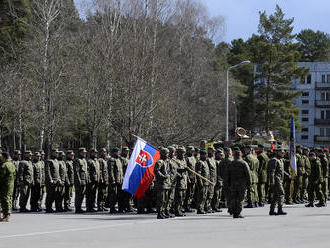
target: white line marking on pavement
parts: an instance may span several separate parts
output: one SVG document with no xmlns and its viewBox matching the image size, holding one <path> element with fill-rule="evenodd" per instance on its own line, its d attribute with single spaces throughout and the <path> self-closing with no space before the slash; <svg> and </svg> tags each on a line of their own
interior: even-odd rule
<svg viewBox="0 0 330 248">
<path fill-rule="evenodd" d="M 2 239 L 6 239 L 20 237 L 25 237 L 42 235 L 59 233 L 68 232 L 86 231 L 99 229 L 116 227 L 121 226 L 132 225 L 138 223 L 136 222 L 133 222 L 129 223 L 125 223 L 109 225 L 98 226 L 82 228 L 66 229 L 49 231 L 41 232 L 37 232 L 22 234 L 17 234 L 4 236 L 0 236 L 0 240 Z M 144 224 L 150 224 L 155 223 L 160 221 L 155 220 L 153 221 L 146 221 L 141 223 Z"/>
</svg>

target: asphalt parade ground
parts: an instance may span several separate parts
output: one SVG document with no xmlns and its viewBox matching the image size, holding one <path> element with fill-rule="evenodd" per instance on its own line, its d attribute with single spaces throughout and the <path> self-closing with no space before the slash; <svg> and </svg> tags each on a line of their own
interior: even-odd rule
<svg viewBox="0 0 330 248">
<path fill-rule="evenodd" d="M 29 213 L 14 213 L 10 223 L 0 223 L 0 248 L 20 247 L 27 248 L 64 248 L 68 247 L 72 248 L 127 247 L 141 248 L 198 247 L 204 248 L 211 247 L 263 247 L 300 247 L 330 247 L 330 207 L 320 208 L 306 208 L 302 205 L 285 206 L 288 216 L 268 216 L 269 204 L 262 208 L 247 209 L 243 210 L 244 219 L 233 219 L 225 210 L 221 213 L 203 215 L 189 214 L 185 217 L 179 217 L 157 221 L 155 214 L 138 215 L 134 214 L 118 214 L 112 215 L 107 213 L 85 214 L 63 213 L 50 214 L 40 213 L 35 214 Z"/>
</svg>

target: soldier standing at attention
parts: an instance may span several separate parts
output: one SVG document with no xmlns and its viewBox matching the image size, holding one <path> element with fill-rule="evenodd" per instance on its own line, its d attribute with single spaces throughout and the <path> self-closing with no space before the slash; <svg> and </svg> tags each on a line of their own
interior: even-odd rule
<svg viewBox="0 0 330 248">
<path fill-rule="evenodd" d="M 46 193 L 45 182 L 45 152 L 42 150 L 39 151 L 39 152 L 41 156 L 40 162 L 41 166 L 41 174 L 43 175 L 42 177 L 41 186 L 40 184 L 41 190 L 40 197 L 38 203 L 38 211 L 42 211 L 42 204 L 44 197 Z"/>
<path fill-rule="evenodd" d="M 220 203 L 222 192 L 223 182 L 223 178 L 224 174 L 223 171 L 223 167 L 221 163 L 224 158 L 222 157 L 224 156 L 222 148 L 217 148 L 216 151 L 215 155 L 216 167 L 217 171 L 216 174 L 217 176 L 216 185 L 214 189 L 214 196 L 212 202 L 212 209 L 216 212 L 222 212 L 222 210 L 220 210 Z"/>
<path fill-rule="evenodd" d="M 284 165 L 282 160 L 284 156 L 285 152 L 282 148 L 280 148 L 276 150 L 276 156 L 272 158 L 269 162 L 269 178 L 270 186 L 271 202 L 269 215 L 286 215 L 287 213 L 282 210 L 283 203 L 284 197 L 283 181 L 284 173 Z M 278 207 L 278 211 L 276 213 L 275 211 L 276 203 Z"/>
<path fill-rule="evenodd" d="M 243 202 L 245 193 L 247 188 L 250 188 L 251 184 L 251 175 L 249 167 L 246 161 L 242 160 L 242 154 L 239 148 L 234 148 L 234 160 L 230 164 L 227 174 L 227 179 L 230 196 L 231 203 L 230 204 L 230 208 L 234 218 L 244 218 L 241 214 L 243 207 Z"/>
<path fill-rule="evenodd" d="M 16 169 L 10 159 L 9 153 L 5 152 L 2 152 L 1 157 L 2 164 L 0 166 L 0 207 L 2 211 L 3 216 L 0 216 L 0 221 L 4 222 L 8 222 L 10 221 L 10 217 L 12 210 L 12 198 L 14 187 Z"/>
<path fill-rule="evenodd" d="M 87 185 L 86 192 L 86 212 L 98 212 L 94 208 L 96 201 L 97 191 L 98 185 L 100 178 L 100 167 L 99 162 L 97 157 L 97 153 L 98 151 L 94 148 L 90 150 L 90 157 L 87 164 L 88 164 L 88 168 L 89 182 Z"/>
<path fill-rule="evenodd" d="M 118 147 L 114 147 L 111 152 L 112 152 L 111 158 L 108 161 L 109 182 L 109 191 L 110 209 L 110 213 L 115 213 L 119 212 L 115 209 L 116 202 L 117 203 L 119 204 L 119 192 L 121 191 L 121 187 L 123 180 L 123 169 L 121 161 L 119 157 L 119 154 L 120 150 Z M 120 209 L 123 206 L 119 206 Z"/>
<path fill-rule="evenodd" d="M 168 158 L 169 150 L 166 148 L 161 148 L 160 151 L 160 158 L 156 163 L 154 168 L 155 178 L 156 185 L 155 186 L 157 193 L 157 219 L 162 219 L 169 218 L 169 215 L 166 215 L 165 211 L 168 204 L 168 200 L 169 198 L 168 196 L 169 190 L 171 186 L 170 171 Z"/>
<path fill-rule="evenodd" d="M 251 185 L 249 189 L 248 187 L 247 194 L 247 201 L 248 205 L 245 207 L 249 208 L 258 207 L 257 185 L 258 183 L 258 172 L 259 162 L 257 158 L 252 154 L 252 147 L 248 145 L 244 149 L 245 153 L 245 157 L 244 159 L 248 164 L 250 169 L 251 175 Z"/>
<path fill-rule="evenodd" d="M 216 162 L 214 158 L 214 154 L 215 150 L 213 147 L 209 146 L 207 151 L 208 151 L 207 163 L 209 167 L 210 179 L 211 182 L 216 183 L 217 177 L 217 169 Z M 212 202 L 214 194 L 214 186 L 210 184 L 209 184 L 208 188 L 207 197 L 205 205 L 205 212 L 209 213 L 213 213 L 214 212 L 212 209 Z"/>
<path fill-rule="evenodd" d="M 56 209 L 57 212 L 65 212 L 63 205 L 65 190 L 65 184 L 69 183 L 68 182 L 67 171 L 66 164 L 64 160 L 65 154 L 63 151 L 59 151 L 58 161 L 59 165 L 59 168 L 60 180 L 58 184 L 58 190 L 59 194 L 57 200 L 55 201 Z"/>
<path fill-rule="evenodd" d="M 18 173 L 18 169 L 21 158 L 21 154 L 20 150 L 15 150 L 13 155 L 12 162 L 14 165 L 16 170 L 15 177 L 14 188 L 12 200 L 13 198 L 13 200 L 12 207 L 13 205 L 13 210 L 17 210 L 17 204 L 19 193 Z"/>
<path fill-rule="evenodd" d="M 98 211 L 107 211 L 109 210 L 105 208 L 105 204 L 108 194 L 109 179 L 108 168 L 106 158 L 107 160 L 107 152 L 105 148 L 102 148 L 100 151 L 99 157 L 100 173 L 100 179 L 98 189 L 98 194 L 97 201 Z"/>
<path fill-rule="evenodd" d="M 38 152 L 34 153 L 33 166 L 34 183 L 31 189 L 31 197 L 30 202 L 31 208 L 30 212 L 36 212 L 40 211 L 40 208 L 39 203 L 42 193 L 42 188 L 44 185 L 44 180 L 45 182 L 44 176 L 44 172 L 43 165 L 41 162 L 41 154 Z"/>
<path fill-rule="evenodd" d="M 120 192 L 120 200 L 122 208 L 118 210 L 120 211 L 118 212 L 134 212 L 133 207 L 133 196 L 129 193 L 121 189 Z M 123 167 L 123 175 L 125 175 L 128 166 L 129 160 L 129 149 L 127 146 L 123 146 L 121 152 L 120 157 Z"/>
<path fill-rule="evenodd" d="M 311 173 L 309 178 L 308 195 L 309 200 L 309 204 L 306 205 L 306 207 L 314 207 L 315 194 L 319 200 L 319 203 L 315 205 L 318 207 L 324 207 L 325 205 L 325 199 L 322 190 L 322 186 L 321 186 L 323 181 L 322 174 L 322 166 L 319 158 L 317 158 L 316 154 L 312 151 L 309 155 L 311 167 Z"/>
<path fill-rule="evenodd" d="M 181 162 L 177 165 L 177 175 L 176 179 L 177 179 L 176 185 L 175 204 L 175 216 L 180 216 L 178 217 L 185 216 L 185 215 L 182 211 L 184 203 L 187 188 L 187 184 L 188 174 L 186 168 L 183 166 L 187 166 L 186 163 L 184 156 L 186 150 L 183 146 L 179 146 L 177 150 L 177 160 Z"/>
<path fill-rule="evenodd" d="M 300 145 L 297 145 L 296 148 L 296 155 L 297 171 L 297 175 L 295 179 L 294 191 L 293 195 L 293 199 L 294 203 L 298 204 L 300 203 L 304 203 L 303 196 L 302 197 L 303 191 L 303 178 L 305 174 L 305 167 L 304 160 L 302 157 L 302 150 Z"/>
<path fill-rule="evenodd" d="M 191 206 L 194 196 L 195 192 L 196 180 L 196 175 L 193 173 L 188 171 L 187 187 L 185 203 L 185 212 L 193 212 L 192 208 L 191 210 Z M 196 163 L 197 163 L 196 159 L 193 154 L 195 150 L 193 146 L 189 146 L 187 147 L 186 156 L 186 162 L 188 167 L 194 171 L 196 170 Z"/>
<path fill-rule="evenodd" d="M 222 167 L 223 175 L 223 192 L 227 207 L 228 207 L 228 213 L 232 214 L 231 207 L 230 193 L 227 178 L 228 180 L 228 172 L 230 165 L 233 160 L 232 153 L 232 149 L 227 147 L 224 148 L 225 157 L 220 163 L 220 167 Z"/>
<path fill-rule="evenodd" d="M 284 170 L 285 174 L 284 175 L 283 184 L 285 195 L 285 204 L 289 205 L 293 205 L 292 196 L 293 189 L 294 185 L 295 173 L 290 164 L 290 160 L 289 156 L 290 156 L 288 152 L 287 151 L 283 159 L 284 166 Z"/>
<path fill-rule="evenodd" d="M 259 161 L 258 176 L 258 193 L 259 203 L 258 203 L 260 207 L 263 207 L 265 202 L 266 202 L 266 195 L 265 186 L 267 182 L 267 167 L 269 159 L 269 158 L 265 152 L 264 150 L 264 146 L 259 144 L 258 147 L 257 153 L 258 155 L 257 157 Z"/>
<path fill-rule="evenodd" d="M 329 167 L 329 163 L 327 158 L 322 148 L 318 148 L 320 149 L 317 149 L 317 154 L 320 160 L 321 164 L 322 172 L 322 176 L 323 180 L 321 186 L 325 201 L 324 202 L 325 206 L 326 204 L 326 199 L 328 199 L 328 181 Z"/>
<path fill-rule="evenodd" d="M 79 157 L 74 160 L 74 175 L 75 195 L 75 213 L 85 213 L 85 212 L 82 208 L 82 203 L 86 193 L 86 186 L 89 181 L 88 180 L 89 176 L 88 175 L 88 169 L 86 157 L 87 152 L 85 148 L 81 147 L 83 148 L 79 148 L 78 156 Z"/>
<path fill-rule="evenodd" d="M 311 172 L 311 166 L 309 158 L 309 149 L 305 147 L 303 149 L 303 153 L 302 157 L 304 161 L 305 165 L 305 173 L 303 179 L 303 196 L 302 196 L 304 200 L 307 200 L 307 194 L 309 181 L 308 180 L 309 177 Z"/>
<path fill-rule="evenodd" d="M 53 149 L 51 153 L 50 160 L 49 158 L 46 162 L 45 171 L 45 179 L 47 192 L 46 199 L 46 213 L 53 213 L 55 212 L 52 207 L 54 201 L 58 201 L 59 195 L 59 190 L 58 186 L 61 179 L 60 180 L 59 164 L 57 159 L 58 157 L 58 149 Z"/>
<path fill-rule="evenodd" d="M 34 182 L 33 181 L 34 176 L 33 175 L 33 166 L 31 161 L 32 153 L 31 151 L 27 150 L 24 154 L 24 160 L 20 161 L 18 174 L 20 189 L 20 197 L 19 202 L 20 208 L 20 212 L 29 212 L 26 208 L 27 203 L 30 196 L 30 194 L 31 188 Z"/>
<path fill-rule="evenodd" d="M 174 206 L 175 196 L 177 181 L 177 174 L 178 174 L 177 170 L 178 166 L 176 162 L 172 159 L 176 159 L 176 150 L 173 146 L 169 146 L 168 148 L 169 152 L 168 158 L 170 173 L 169 171 L 170 177 L 170 183 L 171 185 L 168 194 L 168 204 L 165 211 L 165 214 L 171 217 L 174 217 L 170 214 L 175 214 Z"/>
<path fill-rule="evenodd" d="M 206 200 L 209 187 L 209 182 L 205 181 L 199 177 L 197 177 L 197 191 L 198 189 L 197 198 L 198 202 L 197 203 L 197 214 L 205 214 L 206 212 L 204 211 L 205 207 Z M 207 160 L 207 153 L 205 149 L 201 149 L 200 152 L 200 159 L 196 164 L 196 172 L 208 179 L 209 179 L 210 175 L 209 167 L 206 160 Z"/>
<path fill-rule="evenodd" d="M 64 203 L 64 211 L 72 211 L 71 206 L 71 201 L 73 188 L 74 182 L 74 169 L 73 167 L 74 153 L 72 150 L 68 150 L 66 153 L 66 162 L 67 175 L 67 179 L 65 183 Z"/>
</svg>

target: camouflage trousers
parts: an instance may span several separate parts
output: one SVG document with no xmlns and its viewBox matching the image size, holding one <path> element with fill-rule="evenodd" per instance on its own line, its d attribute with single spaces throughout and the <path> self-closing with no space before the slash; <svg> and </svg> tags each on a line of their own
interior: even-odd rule
<svg viewBox="0 0 330 248">
<path fill-rule="evenodd" d="M 305 198 L 307 198 L 308 189 L 308 185 L 309 181 L 308 176 L 307 174 L 304 174 L 303 179 L 302 193 L 302 197 Z"/>
<path fill-rule="evenodd" d="M 270 206 L 270 211 L 274 211 L 275 208 L 277 204 L 277 206 L 279 209 L 282 208 L 284 199 L 284 192 L 283 185 L 281 184 L 276 184 L 272 186 L 271 185 L 270 192 L 271 203 Z"/>
<path fill-rule="evenodd" d="M 12 212 L 12 197 L 14 188 L 13 185 L 1 185 L 0 188 L 0 208 L 4 216 L 6 216 Z"/>
<path fill-rule="evenodd" d="M 265 187 L 266 183 L 262 182 L 260 182 L 257 184 L 258 198 L 259 202 L 261 203 L 265 201 L 266 199 L 266 192 Z"/>
<path fill-rule="evenodd" d="M 117 183 L 115 184 L 113 184 L 109 185 L 108 198 L 109 198 L 110 208 L 114 209 L 117 202 L 119 205 L 120 200 L 119 195 L 120 197 L 121 185 L 122 184 Z M 119 208 L 121 207 L 120 205 Z"/>
<path fill-rule="evenodd" d="M 243 207 L 243 203 L 245 194 L 245 189 L 241 189 L 231 188 L 230 191 L 230 209 L 233 215 L 239 215 L 242 211 Z"/>
<path fill-rule="evenodd" d="M 197 209 L 200 211 L 204 210 L 205 206 L 206 198 L 207 198 L 208 188 L 209 190 L 208 186 L 198 186 L 197 199 L 198 200 L 197 205 Z"/>
<path fill-rule="evenodd" d="M 158 189 L 157 194 L 157 212 L 163 212 L 167 210 L 168 203 L 169 197 L 169 190 L 167 189 Z"/>
<path fill-rule="evenodd" d="M 177 212 L 182 210 L 183 208 L 186 192 L 186 189 L 180 189 L 176 188 L 175 193 L 175 211 L 177 211 Z"/>
<path fill-rule="evenodd" d="M 299 175 L 295 178 L 294 185 L 293 199 L 297 199 L 298 198 L 300 199 L 304 196 L 302 195 L 303 189 L 303 175 Z"/>
<path fill-rule="evenodd" d="M 294 185 L 294 181 L 290 179 L 288 179 L 284 181 L 284 186 L 285 198 L 285 202 L 288 203 L 292 203 L 292 194 Z"/>
<path fill-rule="evenodd" d="M 168 211 L 173 208 L 174 208 L 175 195 L 176 189 L 176 188 L 172 186 L 168 191 L 168 202 L 166 208 L 167 212 Z"/>
<path fill-rule="evenodd" d="M 61 194 L 59 185 L 52 184 L 51 185 L 47 185 L 46 188 L 47 193 L 46 196 L 46 210 L 47 210 L 51 209 L 54 202 L 56 203 L 54 204 L 58 207 L 60 199 L 60 194 Z"/>
<path fill-rule="evenodd" d="M 195 183 L 188 183 L 187 188 L 186 195 L 185 204 L 185 208 L 189 208 L 191 205 L 194 198 L 195 190 L 196 186 L 195 188 Z"/>
<path fill-rule="evenodd" d="M 257 184 L 256 183 L 252 183 L 250 187 L 248 187 L 247 192 L 247 200 L 248 204 L 250 204 L 258 202 L 257 188 Z"/>
<path fill-rule="evenodd" d="M 16 208 L 17 206 L 19 195 L 19 186 L 17 181 L 15 180 L 12 199 L 12 204 L 13 208 Z"/>
<path fill-rule="evenodd" d="M 208 186 L 208 187 L 206 199 L 205 205 L 204 207 L 205 211 L 209 210 L 213 207 L 211 205 L 213 198 L 214 194 L 214 190 L 215 186 L 211 185 Z"/>
<path fill-rule="evenodd" d="M 97 204 L 98 208 L 104 208 L 105 206 L 106 201 L 108 194 L 108 185 L 107 185 L 103 183 L 101 183 L 100 185 L 99 183 L 98 189 Z"/>
<path fill-rule="evenodd" d="M 220 203 L 222 192 L 222 186 L 218 184 L 214 187 L 214 195 L 212 201 L 212 209 L 219 209 L 220 205 Z"/>
<path fill-rule="evenodd" d="M 67 185 L 65 186 L 64 201 L 64 206 L 65 208 L 69 208 L 71 205 L 72 194 L 73 190 L 73 186 L 71 185 Z"/>
<path fill-rule="evenodd" d="M 328 178 L 323 178 L 322 186 L 322 190 L 325 200 L 325 202 L 328 198 Z"/>
</svg>

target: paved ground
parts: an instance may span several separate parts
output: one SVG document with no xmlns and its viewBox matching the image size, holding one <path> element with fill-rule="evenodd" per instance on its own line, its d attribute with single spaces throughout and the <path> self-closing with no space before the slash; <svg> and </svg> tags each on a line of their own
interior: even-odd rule
<svg viewBox="0 0 330 248">
<path fill-rule="evenodd" d="M 131 215 L 87 214 L 82 215 L 68 214 L 47 214 L 43 213 L 37 214 L 13 214 L 11 223 L 0 223 L 0 248 L 20 247 L 27 248 L 60 248 L 69 248 L 129 247 L 140 248 L 197 247 L 251 247 L 256 248 L 277 247 L 309 247 L 330 247 L 330 206 L 326 208 L 306 208 L 302 205 L 286 206 L 287 216 L 268 216 L 269 207 L 253 209 L 244 209 L 245 219 L 232 219 L 227 213 L 213 214 L 201 216 L 194 214 L 181 218 L 162 220 L 157 220 L 155 215 Z"/>
</svg>

